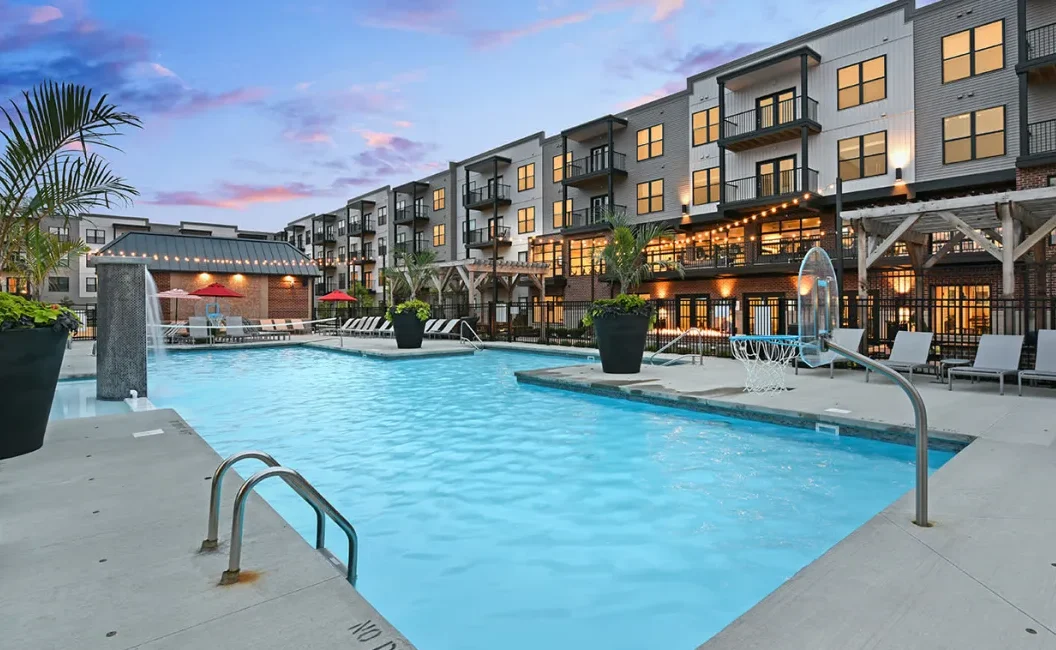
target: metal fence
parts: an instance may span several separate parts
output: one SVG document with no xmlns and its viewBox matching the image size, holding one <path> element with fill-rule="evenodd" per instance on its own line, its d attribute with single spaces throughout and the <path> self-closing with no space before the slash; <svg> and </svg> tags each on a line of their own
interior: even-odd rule
<svg viewBox="0 0 1056 650">
<path fill-rule="evenodd" d="M 96 340 L 97 305 L 91 304 L 89 305 L 69 305 L 68 308 L 75 313 L 81 324 L 77 331 L 72 335 L 74 340 Z"/>
</svg>

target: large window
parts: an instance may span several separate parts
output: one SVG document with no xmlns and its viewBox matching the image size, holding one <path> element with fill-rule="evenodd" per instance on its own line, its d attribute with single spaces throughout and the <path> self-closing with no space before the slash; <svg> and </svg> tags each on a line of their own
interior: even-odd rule
<svg viewBox="0 0 1056 650">
<path fill-rule="evenodd" d="M 838 145 L 839 167 L 840 177 L 846 181 L 882 175 L 887 174 L 887 131 L 839 140 Z"/>
<path fill-rule="evenodd" d="M 50 276 L 48 279 L 48 292 L 69 292 L 69 278 L 64 276 Z"/>
<path fill-rule="evenodd" d="M 563 296 L 553 296 L 547 295 L 541 309 L 538 297 L 532 297 L 533 305 L 533 318 L 534 322 L 542 322 L 545 318 L 545 322 L 554 324 L 565 325 L 563 301 Z"/>
<path fill-rule="evenodd" d="M 15 293 L 28 294 L 28 282 L 27 278 L 9 277 L 6 280 L 6 293 Z"/>
<path fill-rule="evenodd" d="M 809 217 L 800 219 L 788 219 L 780 221 L 765 220 L 760 225 L 759 262 L 788 263 L 802 258 L 810 248 L 821 244 L 821 217 Z"/>
<path fill-rule="evenodd" d="M 932 286 L 935 308 L 933 327 L 936 334 L 962 334 L 979 335 L 991 333 L 990 312 L 990 287 L 986 285 L 949 285 L 949 286 Z"/>
<path fill-rule="evenodd" d="M 637 131 L 637 160 L 640 161 L 663 155 L 663 124 L 659 124 L 648 128 Z"/>
<path fill-rule="evenodd" d="M 570 215 L 572 211 L 573 201 L 572 199 L 568 199 L 565 203 L 564 210 L 562 210 L 562 201 L 555 201 L 553 204 L 553 224 L 554 228 L 563 228 L 566 224 L 565 216 L 566 214 Z"/>
<path fill-rule="evenodd" d="M 608 242 L 603 236 L 598 238 L 573 240 L 569 242 L 570 250 L 570 266 L 569 273 L 573 276 L 579 276 L 603 273 L 603 266 L 597 257 Z"/>
<path fill-rule="evenodd" d="M 98 285 L 97 284 L 97 276 L 90 276 L 85 278 L 85 293 L 93 293 L 97 292 Z"/>
<path fill-rule="evenodd" d="M 879 100 L 886 98 L 886 55 L 841 68 L 837 71 L 838 91 L 838 109 L 844 109 Z"/>
<path fill-rule="evenodd" d="M 62 241 L 69 241 L 69 231 L 68 227 L 62 226 L 53 226 L 48 228 L 49 233 L 55 236 Z"/>
<path fill-rule="evenodd" d="M 572 152 L 567 152 L 563 155 L 558 155 L 553 157 L 553 168 L 552 175 L 554 183 L 561 182 L 564 177 L 564 171 L 566 164 L 571 163 L 572 159 Z"/>
<path fill-rule="evenodd" d="M 719 138 L 719 107 L 715 107 L 692 114 L 693 147 L 708 143 L 717 141 Z"/>
<path fill-rule="evenodd" d="M 637 214 L 647 214 L 663 211 L 663 195 L 664 183 L 663 179 L 660 179 L 637 184 Z"/>
<path fill-rule="evenodd" d="M 86 229 L 86 243 L 93 244 L 105 244 L 105 230 L 99 229 Z"/>
<path fill-rule="evenodd" d="M 363 282 L 363 286 L 368 289 L 372 289 L 374 285 L 373 276 L 373 271 L 365 271 L 363 275 L 364 280 Z"/>
<path fill-rule="evenodd" d="M 524 191 L 532 189 L 535 187 L 535 163 L 530 163 L 525 165 L 518 167 L 517 174 L 518 191 Z"/>
<path fill-rule="evenodd" d="M 445 224 L 438 224 L 433 226 L 433 246 L 437 247 L 445 245 L 446 241 L 446 228 Z"/>
<path fill-rule="evenodd" d="M 550 265 L 548 274 L 550 277 L 563 275 L 563 245 L 561 241 L 548 241 L 544 242 L 533 242 L 531 246 L 531 261 L 534 263 L 546 263 Z"/>
<path fill-rule="evenodd" d="M 1001 69 L 1004 65 L 1004 20 L 991 23 L 949 35 L 942 39 L 943 84 Z"/>
<path fill-rule="evenodd" d="M 377 209 L 377 225 L 380 226 L 386 225 L 387 219 L 387 206 L 383 206 L 378 208 Z M 364 223 L 368 222 L 370 217 L 370 213 L 367 213 L 364 218 Z"/>
<path fill-rule="evenodd" d="M 433 191 L 433 210 L 438 211 L 444 209 L 446 204 L 446 188 L 439 188 Z"/>
<path fill-rule="evenodd" d="M 943 159 L 944 164 L 948 164 L 1005 155 L 1005 108 L 1000 106 L 992 108 L 944 118 L 943 125 L 944 154 Z"/>
<path fill-rule="evenodd" d="M 718 202 L 720 198 L 719 167 L 714 167 L 708 169 L 698 170 L 693 172 L 693 205 L 699 205 L 709 203 Z"/>
<path fill-rule="evenodd" d="M 518 233 L 527 233 L 535 231 L 535 210 L 534 206 L 527 207 L 518 209 L 517 214 Z"/>
</svg>

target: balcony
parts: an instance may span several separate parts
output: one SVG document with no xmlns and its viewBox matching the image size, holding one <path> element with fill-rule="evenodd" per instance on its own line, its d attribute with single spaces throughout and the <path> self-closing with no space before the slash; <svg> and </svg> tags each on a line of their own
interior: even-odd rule
<svg viewBox="0 0 1056 650">
<path fill-rule="evenodd" d="M 748 266 L 748 260 L 745 245 L 741 243 L 715 243 L 705 242 L 690 247 L 683 251 L 681 260 L 685 270 L 708 269 L 718 269 L 735 268 Z"/>
<path fill-rule="evenodd" d="M 330 256 L 315 259 L 316 265 L 320 268 L 336 268 L 336 258 Z"/>
<path fill-rule="evenodd" d="M 571 211 L 566 220 L 564 227 L 565 231 L 574 229 L 582 231 L 591 230 L 602 230 L 609 227 L 604 218 L 609 212 L 609 206 L 602 207 L 589 207 Z M 611 205 L 611 211 L 621 217 L 626 216 L 627 210 L 626 206 L 620 205 Z"/>
<path fill-rule="evenodd" d="M 1056 119 L 1028 124 L 1028 138 L 1029 150 L 1021 154 L 1017 160 L 1017 166 L 1026 167 L 1056 162 Z"/>
<path fill-rule="evenodd" d="M 729 207 L 746 207 L 790 199 L 796 201 L 809 198 L 808 194 L 816 193 L 818 184 L 818 171 L 807 168 L 807 179 L 804 185 L 803 167 L 789 170 L 752 176 L 731 181 L 726 184 L 724 200 L 724 204 Z"/>
<path fill-rule="evenodd" d="M 394 223 L 397 225 L 404 225 L 409 226 L 413 225 L 417 222 L 428 222 L 429 218 L 425 211 L 424 206 L 417 206 L 413 207 L 407 207 L 396 209 L 394 216 Z"/>
<path fill-rule="evenodd" d="M 822 127 L 818 122 L 818 102 L 810 97 L 806 98 L 807 105 L 804 114 L 803 97 L 798 96 L 768 106 L 756 108 L 728 116 L 724 124 L 724 130 L 718 144 L 732 151 L 741 151 L 795 139 L 801 136 L 801 127 L 806 126 L 811 133 L 819 133 Z"/>
<path fill-rule="evenodd" d="M 365 220 L 358 220 L 350 222 L 349 227 L 349 232 L 350 236 L 361 236 L 365 234 L 372 234 L 376 232 L 374 219 L 367 219 Z"/>
<path fill-rule="evenodd" d="M 369 249 L 365 249 L 357 257 L 353 257 L 350 261 L 351 264 L 355 266 L 365 266 L 374 265 L 376 262 L 373 250 Z"/>
<path fill-rule="evenodd" d="M 622 153 L 613 151 L 607 153 L 601 152 L 570 161 L 565 165 L 563 181 L 563 185 L 574 186 L 584 184 L 596 179 L 604 178 L 610 173 L 626 177 L 626 156 Z"/>
<path fill-rule="evenodd" d="M 794 239 L 784 239 L 760 242 L 754 256 L 754 264 L 799 264 L 810 249 L 823 244 L 821 237 L 814 238 Z"/>
<path fill-rule="evenodd" d="M 324 231 L 320 230 L 314 231 L 313 240 L 316 243 L 336 243 L 337 240 L 335 230 L 329 229 Z"/>
<path fill-rule="evenodd" d="M 511 203 L 510 192 L 510 185 L 506 184 L 499 184 L 490 183 L 478 187 L 472 185 L 468 187 L 464 186 L 464 206 L 470 209 L 479 209 L 486 206 L 495 204 L 502 205 L 508 205 Z"/>
<path fill-rule="evenodd" d="M 1046 25 L 1026 31 L 1027 50 L 1022 63 L 1017 68 L 1017 72 L 1029 72 L 1032 81 L 1056 81 L 1056 23 Z"/>
<path fill-rule="evenodd" d="M 320 282 L 315 284 L 315 296 L 321 296 L 326 295 L 329 291 L 325 283 Z"/>
<path fill-rule="evenodd" d="M 503 226 L 498 228 L 492 227 L 481 228 L 469 231 L 466 238 L 466 244 L 468 248 L 489 248 L 493 246 L 507 246 L 511 245 L 510 234 L 510 228 Z"/>
<path fill-rule="evenodd" d="M 397 255 L 402 254 L 407 254 L 412 253 L 411 242 L 397 242 L 393 244 L 393 253 Z"/>
</svg>

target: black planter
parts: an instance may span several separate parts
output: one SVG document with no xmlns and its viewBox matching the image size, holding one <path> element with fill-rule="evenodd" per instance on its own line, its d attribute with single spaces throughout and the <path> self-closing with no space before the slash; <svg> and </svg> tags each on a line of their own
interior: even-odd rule
<svg viewBox="0 0 1056 650">
<path fill-rule="evenodd" d="M 415 310 L 409 310 L 402 313 L 392 313 L 392 322 L 398 349 L 413 349 L 421 347 L 424 335 L 425 322 L 418 319 Z"/>
<path fill-rule="evenodd" d="M 640 371 L 649 324 L 649 317 L 644 315 L 630 314 L 622 314 L 617 316 L 594 319 L 594 326 L 601 359 L 603 372 L 610 374 L 634 374 Z"/>
<path fill-rule="evenodd" d="M 0 332 L 0 386 L 4 387 L 0 395 L 0 411 L 4 414 L 0 420 L 0 459 L 12 458 L 38 450 L 42 445 L 65 350 L 68 333 L 47 328 L 36 329 L 12 330 Z"/>
</svg>

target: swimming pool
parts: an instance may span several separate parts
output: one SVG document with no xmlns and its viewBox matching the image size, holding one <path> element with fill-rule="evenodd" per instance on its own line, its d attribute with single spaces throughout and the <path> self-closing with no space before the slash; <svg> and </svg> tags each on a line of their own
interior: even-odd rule
<svg viewBox="0 0 1056 650">
<path fill-rule="evenodd" d="M 471 356 L 388 362 L 310 349 L 272 349 L 172 354 L 167 367 L 152 374 L 151 400 L 160 407 L 175 407 L 221 455 L 261 448 L 302 473 L 356 526 L 361 544 L 358 589 L 422 650 L 471 650 L 695 648 L 912 486 L 913 448 L 517 384 L 513 371 L 580 362 L 571 358 L 488 351 Z M 261 486 L 262 495 L 307 539 L 313 539 L 314 512 L 280 482 Z M 327 531 L 335 553 L 343 554 L 344 537 L 335 528 Z M 246 546 L 242 566 L 254 568 L 254 547 Z M 931 452 L 933 468 L 952 456 Z"/>
</svg>

